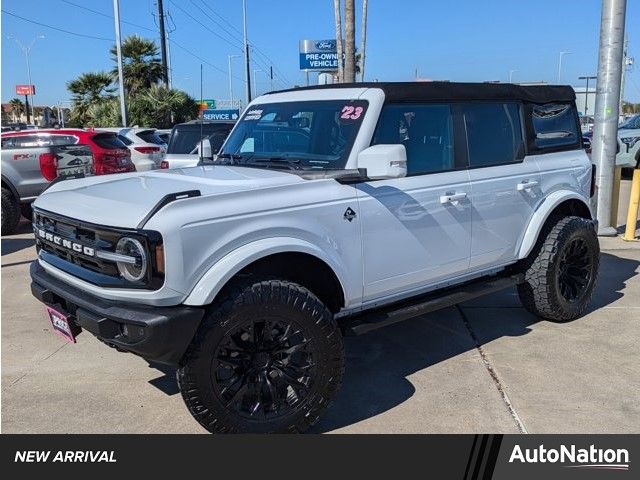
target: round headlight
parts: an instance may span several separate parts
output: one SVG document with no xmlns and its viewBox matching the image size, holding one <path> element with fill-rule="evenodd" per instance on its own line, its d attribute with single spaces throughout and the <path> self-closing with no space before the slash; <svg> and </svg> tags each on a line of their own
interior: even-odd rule
<svg viewBox="0 0 640 480">
<path fill-rule="evenodd" d="M 143 279 L 147 271 L 147 256 L 144 247 L 138 240 L 128 237 L 123 237 L 118 242 L 116 248 L 116 253 L 134 258 L 135 262 L 118 261 L 117 266 L 120 274 L 128 281 L 135 282 Z"/>
</svg>

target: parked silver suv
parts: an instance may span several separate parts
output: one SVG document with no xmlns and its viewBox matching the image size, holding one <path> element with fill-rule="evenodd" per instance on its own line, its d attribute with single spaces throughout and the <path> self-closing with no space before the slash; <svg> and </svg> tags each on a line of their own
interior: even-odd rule
<svg viewBox="0 0 640 480">
<path fill-rule="evenodd" d="M 33 294 L 46 304 L 54 330 L 72 341 L 83 328 L 113 347 L 159 362 L 175 365 L 183 398 L 196 421 L 212 432 L 300 432 L 316 422 L 340 389 L 345 365 L 342 334 L 359 334 L 513 285 L 527 310 L 538 317 L 565 323 L 580 316 L 587 310 L 598 274 L 599 248 L 591 208 L 595 171 L 583 148 L 572 87 L 434 83 L 363 83 L 304 88 L 266 94 L 250 103 L 215 158 L 196 167 L 168 171 L 142 172 L 106 179 L 96 177 L 55 185 L 36 200 L 34 221 L 38 258 L 31 268 Z"/>
<path fill-rule="evenodd" d="M 14 136 L 10 134 L 2 136 L 1 142 L 2 150 L 1 156 L 2 166 L 2 236 L 15 232 L 21 214 L 31 220 L 31 204 L 55 179 L 75 178 L 93 175 L 93 156 L 89 146 L 73 144 L 78 140 L 68 135 L 63 134 L 39 133 L 34 130 L 33 135 Z"/>
</svg>

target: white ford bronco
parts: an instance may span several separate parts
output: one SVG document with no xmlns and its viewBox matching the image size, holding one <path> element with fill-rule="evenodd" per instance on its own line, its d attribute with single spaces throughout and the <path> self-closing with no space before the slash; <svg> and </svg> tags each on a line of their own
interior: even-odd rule
<svg viewBox="0 0 640 480">
<path fill-rule="evenodd" d="M 316 422 L 341 386 L 345 362 L 342 335 L 361 333 L 515 284 L 525 308 L 538 317 L 554 321 L 571 321 L 585 312 L 593 292 L 599 265 L 599 247 L 591 207 L 595 170 L 582 147 L 574 94 L 570 87 L 432 82 L 428 83 L 363 83 L 304 88 L 265 94 L 249 104 L 217 155 L 192 168 L 104 176 L 62 182 L 51 187 L 35 201 L 33 221 L 38 257 L 31 267 L 32 293 L 45 304 L 55 330 L 71 341 L 85 329 L 107 344 L 153 361 L 176 366 L 178 386 L 191 413 L 210 432 L 301 432 Z"/>
</svg>

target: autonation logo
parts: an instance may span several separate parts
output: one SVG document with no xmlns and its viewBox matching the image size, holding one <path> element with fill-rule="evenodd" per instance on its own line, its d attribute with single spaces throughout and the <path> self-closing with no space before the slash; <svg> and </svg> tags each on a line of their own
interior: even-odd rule
<svg viewBox="0 0 640 480">
<path fill-rule="evenodd" d="M 601 469 L 612 470 L 630 470 L 629 453 L 627 449 L 606 449 L 598 448 L 594 445 L 590 445 L 589 448 L 579 448 L 574 445 L 562 445 L 558 448 L 547 448 L 543 445 L 533 449 L 529 448 L 522 449 L 519 445 L 515 444 L 508 463 L 561 463 L 563 467 L 572 468 Z"/>
</svg>

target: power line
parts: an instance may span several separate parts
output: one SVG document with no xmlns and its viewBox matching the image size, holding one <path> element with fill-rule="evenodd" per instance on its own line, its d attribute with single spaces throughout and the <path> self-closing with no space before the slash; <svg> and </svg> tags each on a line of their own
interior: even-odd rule
<svg viewBox="0 0 640 480">
<path fill-rule="evenodd" d="M 195 53 L 191 51 L 174 40 L 171 40 L 172 44 L 173 44 L 179 48 L 213 69 L 225 75 L 229 74 L 227 71 L 209 62 Z M 233 77 L 237 80 L 243 81 L 244 80 L 234 75 Z"/>
<path fill-rule="evenodd" d="M 224 41 L 230 45 L 236 48 L 241 49 L 240 45 L 235 44 L 213 30 L 199 20 L 193 16 L 187 11 L 181 7 L 172 0 L 168 1 L 176 8 L 181 11 L 195 22 L 217 37 Z"/>
<path fill-rule="evenodd" d="M 50 25 L 39 22 L 29 19 L 23 17 L 3 9 L 2 8 L 1 12 L 7 15 L 9 15 L 22 20 L 26 22 L 34 24 L 60 32 L 80 37 L 113 42 L 114 42 L 114 39 L 110 38 L 94 36 L 75 32 L 63 29 Z"/>
<path fill-rule="evenodd" d="M 104 13 L 70 1 L 68 0 L 59 0 L 62 2 L 75 7 L 82 9 L 109 19 L 113 20 L 113 16 Z M 151 28 L 140 25 L 130 22 L 121 19 L 121 23 L 126 24 L 142 29 L 149 31 L 155 32 L 155 30 Z"/>
<path fill-rule="evenodd" d="M 257 54 L 263 58 L 263 60 L 258 61 L 254 55 L 253 62 L 257 64 L 266 70 L 272 67 L 280 84 L 287 87 L 286 83 L 291 84 L 289 80 L 280 70 L 275 64 L 271 58 L 255 45 L 251 43 L 250 46 Z M 219 18 L 242 37 L 242 32 L 237 28 L 228 20 L 217 12 L 203 0 L 199 1 L 213 14 Z M 236 40 L 242 43 L 242 39 L 235 38 L 235 36 L 209 15 L 191 0 L 191 2 L 198 8 L 211 20 L 222 28 Z"/>
<path fill-rule="evenodd" d="M 237 37 L 237 35 L 233 33 L 232 33 L 227 29 L 221 23 L 215 19 L 210 15 L 201 7 L 198 5 L 192 0 L 191 1 L 191 3 L 197 8 L 208 18 L 217 25 L 225 32 L 230 35 L 233 40 L 242 43 L 242 37 Z"/>
</svg>

